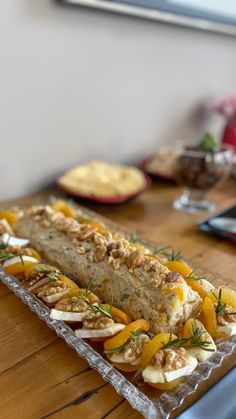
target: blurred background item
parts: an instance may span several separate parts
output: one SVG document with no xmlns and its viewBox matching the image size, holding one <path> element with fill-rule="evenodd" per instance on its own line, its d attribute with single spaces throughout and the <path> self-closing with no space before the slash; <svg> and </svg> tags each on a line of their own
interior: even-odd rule
<svg viewBox="0 0 236 419">
<path fill-rule="evenodd" d="M 227 96 L 221 100 L 215 103 L 213 109 L 218 113 L 224 117 L 225 121 L 225 125 L 223 129 L 222 136 L 222 142 L 233 147 L 234 153 L 232 165 L 232 174 L 236 179 L 236 92 Z"/>
<path fill-rule="evenodd" d="M 141 161 L 140 166 L 147 174 L 155 178 L 155 177 L 166 180 L 171 181 L 175 181 L 175 171 L 177 160 L 182 150 L 175 146 L 164 147 L 160 148 L 157 152 L 147 157 Z"/>
<path fill-rule="evenodd" d="M 182 150 L 177 160 L 175 176 L 178 183 L 183 185 L 187 188 L 178 199 L 174 201 L 174 208 L 192 213 L 203 211 L 215 211 L 215 205 L 207 199 L 206 195 L 208 191 L 214 187 L 217 183 L 228 175 L 230 171 L 233 153 L 232 148 L 228 145 L 217 143 L 213 135 L 206 133 L 199 142 L 199 143 L 194 146 L 190 146 L 186 145 Z"/>
<path fill-rule="evenodd" d="M 98 202 L 110 204 L 121 203 L 125 202 L 136 196 L 146 189 L 151 183 L 151 179 L 140 170 L 134 167 L 117 165 L 99 161 L 92 161 L 85 164 L 73 168 L 59 178 L 58 183 L 63 190 L 73 196 L 79 198 L 92 200 Z"/>
<path fill-rule="evenodd" d="M 164 146 L 172 147 L 177 139 L 198 139 L 206 130 L 215 134 L 221 132 L 224 120 L 214 113 L 205 113 L 199 110 L 201 104 L 212 101 L 235 89 L 235 70 L 236 66 L 235 37 L 119 15 L 92 11 L 85 8 L 65 7 L 56 2 L 47 0 L 36 1 L 15 0 L 1 2 L 0 27 L 1 67 L 0 90 L 1 123 L 0 128 L 1 156 L 7 157 L 2 159 L 0 167 L 0 196 L 2 200 L 35 192 L 53 183 L 58 176 L 69 168 L 93 159 L 119 164 L 135 164 L 144 156 L 150 155 Z"/>
</svg>

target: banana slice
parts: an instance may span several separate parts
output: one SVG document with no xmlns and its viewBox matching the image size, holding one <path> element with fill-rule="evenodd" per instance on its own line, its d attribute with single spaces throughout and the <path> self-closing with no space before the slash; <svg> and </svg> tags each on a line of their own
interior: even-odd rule
<svg viewBox="0 0 236 419">
<path fill-rule="evenodd" d="M 17 256 L 7 260 L 3 262 L 3 268 L 4 268 L 8 267 L 17 263 L 22 263 L 27 262 L 38 263 L 38 260 L 35 258 L 30 256 L 24 255 L 20 256 L 22 257 Z"/>
<path fill-rule="evenodd" d="M 198 364 L 198 362 L 196 358 L 190 355 L 189 354 L 187 361 L 187 365 L 183 367 L 176 370 L 168 371 L 165 372 L 163 369 L 155 367 L 150 365 L 145 368 L 142 373 L 143 378 L 145 382 L 148 382 L 153 384 L 169 382 L 173 381 L 181 377 L 187 376 L 191 374 Z"/>
<path fill-rule="evenodd" d="M 29 240 L 28 239 L 24 239 L 16 237 L 14 237 L 8 234 L 9 233 L 4 233 L 1 237 L 1 241 L 5 244 L 9 246 L 13 246 L 24 247 L 28 245 L 29 244 Z"/>
<path fill-rule="evenodd" d="M 59 320 L 67 322 L 81 322 L 84 318 L 85 316 L 89 314 L 89 311 L 87 310 L 83 312 L 69 312 L 53 309 L 52 309 L 50 313 L 50 318 L 52 319 Z"/>
<path fill-rule="evenodd" d="M 75 330 L 75 333 L 77 337 L 85 338 L 89 338 L 106 337 L 111 336 L 122 330 L 126 325 L 118 323 L 115 323 L 110 326 L 102 329 L 86 329 L 84 328 Z"/>
</svg>

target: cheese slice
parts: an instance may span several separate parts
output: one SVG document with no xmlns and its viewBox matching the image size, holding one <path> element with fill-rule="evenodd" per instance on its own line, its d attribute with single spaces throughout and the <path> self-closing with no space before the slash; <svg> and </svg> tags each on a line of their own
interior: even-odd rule
<svg viewBox="0 0 236 419">
<path fill-rule="evenodd" d="M 9 246 L 13 246 L 24 247 L 28 245 L 29 244 L 29 240 L 11 236 L 7 233 L 4 233 L 1 237 L 1 241 L 5 244 Z"/>
<path fill-rule="evenodd" d="M 110 326 L 102 329 L 86 329 L 84 328 L 75 330 L 76 337 L 87 338 L 106 337 L 111 336 L 122 330 L 127 325 L 116 323 L 115 323 Z"/>
<path fill-rule="evenodd" d="M 217 351 L 217 349 L 215 343 L 210 334 L 206 332 L 207 340 L 210 344 L 206 346 L 207 351 L 200 347 L 195 347 L 188 350 L 188 353 L 195 357 L 198 361 L 205 361 L 211 357 L 213 353 Z M 208 350 L 209 348 L 210 350 L 210 351 Z"/>
<path fill-rule="evenodd" d="M 191 374 L 196 367 L 197 367 L 198 363 L 197 359 L 191 356 L 188 356 L 187 365 L 181 368 L 174 370 L 165 372 L 162 368 L 158 368 L 154 366 L 150 365 L 145 368 L 142 372 L 142 375 L 145 382 L 154 383 L 152 384 L 159 383 L 170 382 L 177 379 Z"/>
<path fill-rule="evenodd" d="M 66 288 L 66 289 L 60 292 L 55 293 L 49 296 L 42 296 L 41 298 L 48 303 L 52 303 L 56 302 L 62 298 L 68 291 L 68 288 Z"/>
<path fill-rule="evenodd" d="M 187 365 L 183 367 L 176 370 L 165 372 L 164 371 L 164 376 L 167 382 L 170 382 L 177 379 L 181 377 L 190 375 L 197 366 L 198 364 L 197 358 L 190 356 L 188 358 Z"/>
<path fill-rule="evenodd" d="M 7 260 L 3 262 L 3 268 L 5 268 L 9 266 L 13 265 L 17 263 L 27 262 L 38 263 L 38 260 L 35 258 L 30 256 L 24 255 L 20 256 L 22 257 L 17 256 Z"/>
<path fill-rule="evenodd" d="M 159 368 L 149 365 L 142 371 L 142 376 L 144 380 L 144 382 L 155 383 L 164 383 L 165 381 L 163 370 Z"/>
<path fill-rule="evenodd" d="M 46 277 L 43 278 L 35 282 L 32 286 L 28 287 L 29 292 L 30 291 L 33 291 L 45 285 L 50 282 L 50 278 Z"/>
<path fill-rule="evenodd" d="M 3 231 L 10 234 L 11 235 L 13 235 L 14 234 L 12 228 L 6 219 L 1 219 L 0 222 L 0 227 L 2 227 L 2 231 Z"/>
<path fill-rule="evenodd" d="M 50 318 L 53 319 L 68 322 L 81 322 L 85 316 L 90 312 L 87 310 L 83 312 L 70 312 L 53 309 L 52 309 L 50 313 Z"/>
<path fill-rule="evenodd" d="M 215 289 L 215 288 L 209 281 L 205 279 L 201 279 L 200 284 L 201 282 L 202 287 L 208 292 L 210 292 L 210 291 Z"/>
<path fill-rule="evenodd" d="M 139 363 L 140 359 L 141 358 L 139 358 L 133 362 L 131 362 L 127 361 L 124 357 L 123 352 L 116 352 L 108 354 L 108 357 L 111 362 L 118 363 L 124 363 L 132 365 L 137 365 Z"/>
<path fill-rule="evenodd" d="M 223 326 L 218 326 L 217 329 L 218 332 L 226 334 L 228 336 L 232 336 L 236 334 L 236 322 L 231 322 L 233 323 L 228 323 L 227 325 Z"/>
</svg>

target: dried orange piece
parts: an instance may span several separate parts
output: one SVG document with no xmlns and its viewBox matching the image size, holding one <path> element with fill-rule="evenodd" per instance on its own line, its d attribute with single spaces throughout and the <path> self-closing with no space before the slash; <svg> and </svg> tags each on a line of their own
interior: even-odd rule
<svg viewBox="0 0 236 419">
<path fill-rule="evenodd" d="M 156 388 L 160 390 L 170 390 L 174 388 L 183 381 L 181 379 L 177 379 L 170 382 L 160 383 L 150 383 L 148 382 L 149 385 Z"/>
<path fill-rule="evenodd" d="M 178 337 L 173 334 L 171 336 L 170 333 L 160 333 L 154 337 L 145 345 L 140 361 L 141 368 L 144 369 L 148 365 L 155 354 L 156 352 L 162 348 L 169 342 L 170 338 L 172 339 L 176 339 Z"/>
<path fill-rule="evenodd" d="M 91 292 L 87 293 L 89 292 L 85 289 L 78 288 L 76 285 L 76 288 L 71 289 L 63 296 L 61 300 L 66 299 L 72 297 L 80 297 L 81 295 L 85 296 L 87 295 L 89 300 L 91 304 L 93 304 L 97 302 L 99 302 L 99 298 L 93 293 Z"/>
<path fill-rule="evenodd" d="M 78 285 L 72 280 L 64 275 L 62 275 L 62 274 L 58 276 L 58 280 L 63 282 L 68 288 L 73 289 L 78 289 Z"/>
<path fill-rule="evenodd" d="M 226 304 L 236 310 L 236 291 L 228 288 L 222 288 L 218 289 L 214 289 L 214 294 L 211 292 L 208 293 L 208 297 L 212 300 L 213 304 L 217 302 L 217 298 L 214 296 L 220 297 L 219 296 L 220 291 L 221 289 L 221 300 L 223 304 Z"/>
<path fill-rule="evenodd" d="M 27 254 L 32 257 L 33 257 L 39 261 L 39 262 L 41 261 L 41 257 L 37 251 L 31 248 L 27 248 Z"/>
<path fill-rule="evenodd" d="M 186 283 L 196 292 L 200 295 L 200 297 L 204 299 L 208 294 L 208 293 L 203 287 L 200 282 L 201 281 L 196 280 L 192 278 L 185 278 Z"/>
<path fill-rule="evenodd" d="M 8 221 L 7 222 L 11 225 L 12 225 L 16 224 L 18 217 L 17 213 L 14 212 L 9 210 L 0 210 L 0 219 L 4 219 Z"/>
<path fill-rule="evenodd" d="M 139 319 L 129 324 L 119 333 L 115 336 L 105 342 L 104 347 L 105 350 L 108 350 L 118 348 L 128 341 L 130 339 L 131 335 L 132 332 L 141 331 L 148 331 L 149 329 L 149 322 L 144 319 Z"/>
<path fill-rule="evenodd" d="M 36 264 L 31 265 L 26 268 L 25 274 L 26 278 L 29 278 L 33 273 L 42 271 L 40 272 L 46 271 L 51 272 L 49 271 L 54 272 L 55 270 L 59 270 L 57 268 L 50 265 L 48 265 L 40 263 L 36 263 Z"/>
<path fill-rule="evenodd" d="M 181 276 L 185 277 L 189 276 L 192 272 L 192 268 L 191 268 L 183 261 L 169 261 L 165 263 L 165 265 L 170 271 L 174 272 L 178 272 Z"/>
<path fill-rule="evenodd" d="M 98 233 L 103 234 L 105 232 L 105 228 L 99 223 L 96 221 L 82 217 L 79 217 L 78 222 L 79 220 L 79 223 L 83 224 L 87 224 L 97 229 Z"/>
<path fill-rule="evenodd" d="M 201 311 L 199 318 L 199 319 L 203 324 L 208 333 L 214 338 L 219 338 L 224 337 L 224 334 L 218 332 L 217 329 L 217 320 L 215 310 L 215 308 L 212 300 L 207 295 L 204 300 L 202 304 Z"/>
<path fill-rule="evenodd" d="M 56 211 L 61 212 L 67 217 L 74 218 L 76 217 L 76 213 L 73 207 L 68 204 L 65 200 L 57 200 L 50 206 Z"/>
<path fill-rule="evenodd" d="M 127 325 L 131 323 L 131 320 L 129 316 L 124 312 L 115 307 L 112 306 L 111 309 L 111 314 L 112 318 L 115 322 L 125 324 Z"/>
<path fill-rule="evenodd" d="M 24 275 L 27 269 L 32 269 L 35 263 L 31 261 L 24 260 L 24 261 L 22 260 L 8 266 L 4 267 L 4 271 L 8 274 L 10 275 L 17 276 L 19 275 L 21 278 L 25 276 Z"/>
</svg>

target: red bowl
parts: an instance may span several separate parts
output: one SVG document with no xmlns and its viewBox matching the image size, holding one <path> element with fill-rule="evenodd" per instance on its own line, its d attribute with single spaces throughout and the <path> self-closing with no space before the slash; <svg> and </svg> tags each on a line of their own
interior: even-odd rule
<svg viewBox="0 0 236 419">
<path fill-rule="evenodd" d="M 147 175 L 152 177 L 153 178 L 157 178 L 162 179 L 168 181 L 175 182 L 175 178 L 173 173 L 168 174 L 164 174 L 160 171 L 157 171 L 153 172 L 147 169 L 147 165 L 149 161 L 153 158 L 154 154 L 153 154 L 144 158 L 140 161 L 139 166 Z"/>
<path fill-rule="evenodd" d="M 87 196 L 77 193 L 72 192 L 66 188 L 61 186 L 59 182 L 58 181 L 58 186 L 67 194 L 74 197 L 74 198 L 81 199 L 87 201 L 92 201 L 97 203 L 106 204 L 121 204 L 126 202 L 136 197 L 146 190 L 147 188 L 151 186 L 152 182 L 150 177 L 146 174 L 144 174 L 145 179 L 145 183 L 144 187 L 135 193 L 127 195 L 119 195 L 111 197 L 101 197 L 93 195 Z"/>
</svg>

